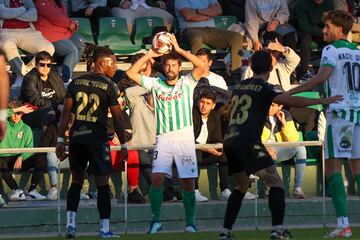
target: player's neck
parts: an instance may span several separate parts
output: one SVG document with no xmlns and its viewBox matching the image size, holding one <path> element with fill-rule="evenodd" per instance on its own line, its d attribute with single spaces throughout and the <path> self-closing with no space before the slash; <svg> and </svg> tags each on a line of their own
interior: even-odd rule
<svg viewBox="0 0 360 240">
<path fill-rule="evenodd" d="M 265 81 L 267 81 L 269 77 L 269 74 L 268 73 L 264 73 L 262 74 L 255 74 L 254 73 L 253 78 L 257 79 L 261 79 Z"/>
</svg>

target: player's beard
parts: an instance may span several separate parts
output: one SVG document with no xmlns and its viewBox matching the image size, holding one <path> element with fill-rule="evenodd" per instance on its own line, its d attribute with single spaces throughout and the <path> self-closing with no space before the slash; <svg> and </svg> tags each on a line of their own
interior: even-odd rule
<svg viewBox="0 0 360 240">
<path fill-rule="evenodd" d="M 173 80 L 177 79 L 178 75 L 177 75 L 173 72 L 172 71 L 168 71 L 166 74 L 166 76 L 169 81 L 173 81 Z M 168 74 L 171 73 L 173 74 Z"/>
</svg>

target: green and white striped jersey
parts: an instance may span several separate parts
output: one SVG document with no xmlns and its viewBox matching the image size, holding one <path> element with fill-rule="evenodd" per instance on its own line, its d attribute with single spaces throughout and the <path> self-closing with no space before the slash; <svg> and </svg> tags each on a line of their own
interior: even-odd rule
<svg viewBox="0 0 360 240">
<path fill-rule="evenodd" d="M 190 73 L 180 77 L 175 85 L 171 86 L 166 83 L 166 79 L 162 77 L 154 78 L 142 75 L 141 80 L 141 85 L 152 93 L 154 101 L 155 107 L 156 135 L 164 134 L 184 129 L 186 127 L 192 127 L 193 123 L 192 117 L 193 97 L 193 92 L 197 82 Z"/>
<path fill-rule="evenodd" d="M 339 117 L 348 121 L 358 124 L 360 123 L 360 50 L 358 45 L 344 40 L 338 40 L 323 49 L 321 61 L 321 66 L 329 66 L 333 67 L 333 71 L 326 83 L 326 91 L 328 96 L 342 95 L 345 99 L 343 101 L 336 103 L 329 104 L 328 112 L 333 112 Z"/>
</svg>

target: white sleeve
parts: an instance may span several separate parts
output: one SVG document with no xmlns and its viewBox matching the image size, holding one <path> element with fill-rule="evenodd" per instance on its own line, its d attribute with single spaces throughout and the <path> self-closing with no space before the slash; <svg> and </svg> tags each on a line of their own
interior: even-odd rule
<svg viewBox="0 0 360 240">
<path fill-rule="evenodd" d="M 157 83 L 158 78 L 148 77 L 144 75 L 141 75 L 141 86 L 148 90 L 148 91 L 152 91 L 152 90 L 156 85 L 156 81 Z"/>
<path fill-rule="evenodd" d="M 322 52 L 322 55 L 320 65 L 321 67 L 326 66 L 336 67 L 337 62 L 336 59 L 336 48 L 331 45 L 325 46 Z"/>
</svg>

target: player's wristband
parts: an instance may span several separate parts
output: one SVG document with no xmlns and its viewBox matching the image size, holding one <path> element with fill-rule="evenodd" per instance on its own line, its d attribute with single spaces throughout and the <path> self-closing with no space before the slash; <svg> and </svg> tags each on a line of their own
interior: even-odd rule
<svg viewBox="0 0 360 240">
<path fill-rule="evenodd" d="M 121 144 L 121 148 L 123 149 L 127 149 L 127 145 L 125 144 Z"/>
<path fill-rule="evenodd" d="M 7 117 L 7 109 L 0 109 L 0 121 L 6 121 Z"/>
<path fill-rule="evenodd" d="M 64 143 L 65 141 L 66 140 L 62 137 L 58 137 L 57 140 L 58 143 Z"/>
</svg>

